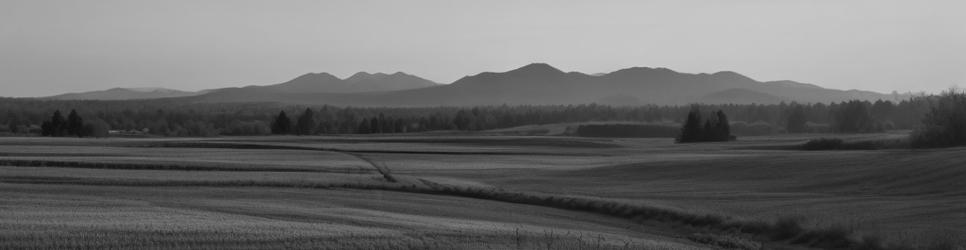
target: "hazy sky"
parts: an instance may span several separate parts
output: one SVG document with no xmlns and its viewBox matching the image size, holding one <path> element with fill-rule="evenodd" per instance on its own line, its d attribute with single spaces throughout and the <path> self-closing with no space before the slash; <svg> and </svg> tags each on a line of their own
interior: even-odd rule
<svg viewBox="0 0 966 250">
<path fill-rule="evenodd" d="M 597 73 L 635 66 L 665 67 L 684 72 L 735 71 L 759 80 L 789 79 L 843 89 L 936 91 L 957 85 L 966 87 L 966 1 L 731 0 L 685 1 L 497 1 L 413 0 L 371 1 L 349 0 L 281 1 L 199 0 L 189 1 L 89 0 L 0 0 L 0 96 L 38 96 L 115 87 L 158 86 L 188 90 L 279 83 L 308 72 L 329 72 L 344 78 L 358 71 L 381 72 L 403 71 L 443 83 L 483 71 L 503 71 L 534 62 L 546 62 L 566 71 Z"/>
</svg>

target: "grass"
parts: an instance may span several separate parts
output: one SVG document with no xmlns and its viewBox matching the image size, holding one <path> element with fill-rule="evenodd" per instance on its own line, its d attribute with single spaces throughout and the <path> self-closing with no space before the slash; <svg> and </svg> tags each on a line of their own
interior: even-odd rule
<svg viewBox="0 0 966 250">
<path fill-rule="evenodd" d="M 138 180 L 89 179 L 63 177 L 33 177 L 13 176 L 0 178 L 2 182 L 10 183 L 91 185 L 100 186 L 189 186 L 212 187 L 236 187 L 341 188 L 372 190 L 385 190 L 456 196 L 581 211 L 623 218 L 638 222 L 655 221 L 668 222 L 706 229 L 710 228 L 716 231 L 729 231 L 777 240 L 791 240 L 790 243 L 823 248 L 845 248 L 870 244 L 861 240 L 852 240 L 850 232 L 837 227 L 824 229 L 810 230 L 803 229 L 796 221 L 782 220 L 774 224 L 770 224 L 754 221 L 733 220 L 713 215 L 702 215 L 654 207 L 635 206 L 613 201 L 526 193 L 468 187 L 448 186 L 424 180 L 416 179 L 424 185 L 418 185 L 412 180 L 407 184 L 394 180 L 389 183 L 372 182 L 368 183 L 330 183 L 247 181 L 160 181 Z M 755 249 L 753 242 L 739 237 L 730 237 L 723 241 L 708 234 L 700 234 L 703 236 L 691 239 L 701 243 L 709 243 L 722 247 L 748 249 Z M 873 249 L 886 249 L 880 246 Z"/>
<path fill-rule="evenodd" d="M 623 228 L 629 224 L 598 217 L 528 206 L 431 195 L 366 191 L 266 188 L 160 187 L 128 187 L 123 189 L 107 186 L 79 186 L 0 184 L 4 187 L 2 193 L 12 203 L 4 205 L 7 212 L 0 216 L 0 248 L 119 248 L 262 249 L 271 248 L 376 249 L 483 249 L 491 248 L 558 249 L 703 249 L 670 239 L 640 238 L 639 234 Z M 580 216 L 578 220 L 562 221 L 558 218 Z M 494 211 L 505 211 L 507 215 L 493 216 Z M 360 199 L 373 201 L 360 204 Z M 441 208 L 446 212 L 432 212 Z"/>
<path fill-rule="evenodd" d="M 955 212 L 966 205 L 966 186 L 959 180 L 966 175 L 964 149 L 920 150 L 878 150 L 820 151 L 772 150 L 775 146 L 799 146 L 804 136 L 745 137 L 741 142 L 677 145 L 665 140 L 560 138 L 554 140 L 590 141 L 611 144 L 618 147 L 556 147 L 543 142 L 508 148 L 495 148 L 428 139 L 370 138 L 345 138 L 353 143 L 325 143 L 326 137 L 233 138 L 208 140 L 98 142 L 97 148 L 89 148 L 70 141 L 43 141 L 61 147 L 39 147 L 40 142 L 22 141 L 37 148 L 0 145 L 0 160 L 35 160 L 46 152 L 54 156 L 46 161 L 73 161 L 95 153 L 97 161 L 117 164 L 117 169 L 77 166 L 0 167 L 0 182 L 33 187 L 72 185 L 103 189 L 106 196 L 121 189 L 142 189 L 130 199 L 141 199 L 145 189 L 198 188 L 209 194 L 210 189 L 271 191 L 292 188 L 318 193 L 343 192 L 349 193 L 384 192 L 382 197 L 420 195 L 464 202 L 444 209 L 431 206 L 410 207 L 425 201 L 420 199 L 386 204 L 364 197 L 355 197 L 346 207 L 377 206 L 381 209 L 404 209 L 398 213 L 449 213 L 479 206 L 469 201 L 480 200 L 526 207 L 533 210 L 477 214 L 473 223 L 498 221 L 510 214 L 546 213 L 560 209 L 606 216 L 593 224 L 657 227 L 648 233 L 620 236 L 638 242 L 655 237 L 671 246 L 682 247 L 675 241 L 653 235 L 658 231 L 703 246 L 751 248 L 765 244 L 766 248 L 794 245 L 821 248 L 885 249 L 903 246 L 919 249 L 963 246 L 966 218 Z M 343 219 L 349 224 L 385 221 L 382 217 L 373 218 L 332 216 L 321 219 L 286 215 L 283 220 L 310 224 Z M 184 163 L 180 166 L 217 168 L 179 169 L 152 169 L 132 163 L 133 156 Z M 334 166 L 365 169 L 365 173 L 271 171 L 267 168 L 328 169 Z M 251 159 L 290 159 L 283 163 L 254 164 L 210 157 L 223 154 Z M 592 229 L 587 223 L 576 227 L 586 235 L 601 234 L 610 239 L 613 229 Z M 551 247 L 574 243 L 592 249 L 594 239 L 550 241 Z M 548 229 L 579 216 L 562 216 L 537 223 Z M 513 238 L 510 225 L 471 227 L 475 229 L 494 228 L 501 237 Z M 848 140 L 892 140 L 891 135 L 843 136 Z M 500 241 L 496 236 L 475 241 L 513 248 L 513 241 Z M 448 154 L 443 151 L 470 152 L 474 150 L 497 152 L 517 151 L 513 154 Z M 273 218 L 277 212 L 259 210 L 246 215 Z M 609 249 L 620 249 L 623 240 L 608 240 Z M 544 232 L 560 230 L 527 230 L 527 237 L 535 237 Z M 267 199 L 292 208 L 282 196 Z M 480 230 L 461 234 L 468 237 L 488 235 Z M 398 145 L 366 141 L 405 140 Z M 546 242 L 536 240 L 531 245 L 546 249 Z M 193 143 L 205 143 L 206 148 L 192 147 Z M 401 227 L 415 230 L 420 227 L 408 224 Z M 267 171 L 241 171 L 261 167 Z M 9 203 L 0 203 L 0 209 L 9 208 Z M 385 153 L 399 149 L 408 153 Z M 429 248 L 433 243 L 413 246 Z M 156 148 L 159 142 L 170 147 Z M 320 209 L 333 206 L 319 203 Z M 477 248 L 458 244 L 457 248 Z M 427 221 L 422 217 L 408 221 Z M 272 155 L 285 152 L 284 158 Z M 363 159 L 344 154 L 362 155 Z M 245 196 L 234 200 L 247 201 Z"/>
</svg>

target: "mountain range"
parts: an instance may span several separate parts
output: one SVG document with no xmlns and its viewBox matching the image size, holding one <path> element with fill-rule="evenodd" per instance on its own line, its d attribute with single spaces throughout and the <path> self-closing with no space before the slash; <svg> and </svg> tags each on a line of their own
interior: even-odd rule
<svg viewBox="0 0 966 250">
<path fill-rule="evenodd" d="M 196 91 L 186 91 L 163 88 L 114 88 L 106 90 L 64 94 L 42 98 L 42 99 L 65 100 L 120 100 L 168 98 L 193 96 L 216 92 L 251 92 L 281 94 L 302 93 L 350 93 L 369 92 L 392 91 L 428 87 L 434 86 L 439 84 L 422 78 L 400 72 L 392 74 L 359 72 L 345 79 L 341 79 L 327 73 L 309 73 L 279 84 L 263 86 L 249 86 L 241 88 L 230 88 Z"/>
<path fill-rule="evenodd" d="M 594 103 L 614 105 L 639 105 L 643 104 L 678 105 L 693 103 L 771 104 L 781 102 L 824 103 L 851 100 L 890 100 L 907 97 L 882 94 L 869 91 L 827 89 L 816 85 L 789 81 L 758 81 L 732 71 L 724 71 L 711 74 L 701 73 L 697 74 L 683 73 L 664 68 L 633 67 L 612 72 L 591 75 L 578 72 L 565 72 L 544 63 L 535 63 L 505 72 L 486 72 L 464 77 L 450 84 L 438 84 L 422 78 L 400 72 L 392 74 L 360 72 L 343 80 L 326 73 L 309 73 L 280 84 L 219 89 L 179 96 L 159 96 L 158 98 L 176 97 L 186 102 L 216 103 L 233 102 L 274 102 L 298 104 L 322 104 L 356 106 L 444 106 L 573 104 Z M 104 94 L 83 96 L 93 100 Z M 74 99 L 81 94 L 72 94 Z M 56 99 L 67 99 L 62 96 Z"/>
</svg>

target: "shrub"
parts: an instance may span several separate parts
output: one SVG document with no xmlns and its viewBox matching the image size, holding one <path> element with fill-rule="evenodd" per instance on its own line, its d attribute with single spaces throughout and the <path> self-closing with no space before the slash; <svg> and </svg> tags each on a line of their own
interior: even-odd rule
<svg viewBox="0 0 966 250">
<path fill-rule="evenodd" d="M 801 226 L 801 219 L 796 217 L 782 217 L 777 220 L 774 225 L 774 229 L 772 232 L 772 239 L 778 240 L 782 240 L 789 239 L 796 237 L 801 234 L 805 231 Z"/>
<path fill-rule="evenodd" d="M 894 139 L 870 140 L 847 142 L 837 138 L 822 138 L 811 140 L 800 146 L 802 150 L 871 150 L 895 148 L 909 148 L 909 141 L 904 139 Z"/>
<path fill-rule="evenodd" d="M 844 143 L 842 139 L 834 138 L 821 138 L 815 139 L 810 140 L 801 146 L 805 150 L 834 150 L 841 149 Z"/>
<path fill-rule="evenodd" d="M 833 226 L 827 228 L 808 231 L 798 238 L 792 241 L 791 243 L 804 244 L 824 249 L 840 249 L 848 247 L 854 243 L 851 237 L 853 233 L 852 231 L 842 226 Z"/>
<path fill-rule="evenodd" d="M 880 238 L 876 236 L 867 235 L 863 236 L 861 242 L 853 249 L 860 250 L 878 250 L 885 249 L 885 246 Z"/>
</svg>

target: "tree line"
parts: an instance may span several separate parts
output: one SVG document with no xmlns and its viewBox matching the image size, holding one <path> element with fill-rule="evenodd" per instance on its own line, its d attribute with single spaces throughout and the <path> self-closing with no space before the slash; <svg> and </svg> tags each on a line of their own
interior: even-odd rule
<svg viewBox="0 0 966 250">
<path fill-rule="evenodd" d="M 529 125 L 599 121 L 684 124 L 691 107 L 650 105 L 631 107 L 619 107 L 593 104 L 577 105 L 531 105 L 509 106 L 389 108 L 284 105 L 275 103 L 180 103 L 168 100 L 110 101 L 60 101 L 14 98 L 0 98 L 0 126 L 0 134 L 44 134 L 43 121 L 52 121 L 52 114 L 59 110 L 72 110 L 87 123 L 102 125 L 112 130 L 136 130 L 159 136 L 204 136 L 237 135 L 296 134 L 302 135 L 341 134 L 397 133 L 443 130 L 475 131 Z M 938 98 L 932 96 L 923 96 L 895 103 L 890 101 L 859 101 L 825 104 L 806 104 L 786 103 L 767 105 L 756 104 L 742 105 L 697 105 L 701 109 L 727 112 L 733 130 L 750 129 L 768 129 L 775 132 L 869 132 L 888 129 L 915 129 Z M 57 129 L 49 130 L 59 135 L 65 132 Z M 288 122 L 280 122 L 283 111 Z"/>
</svg>

